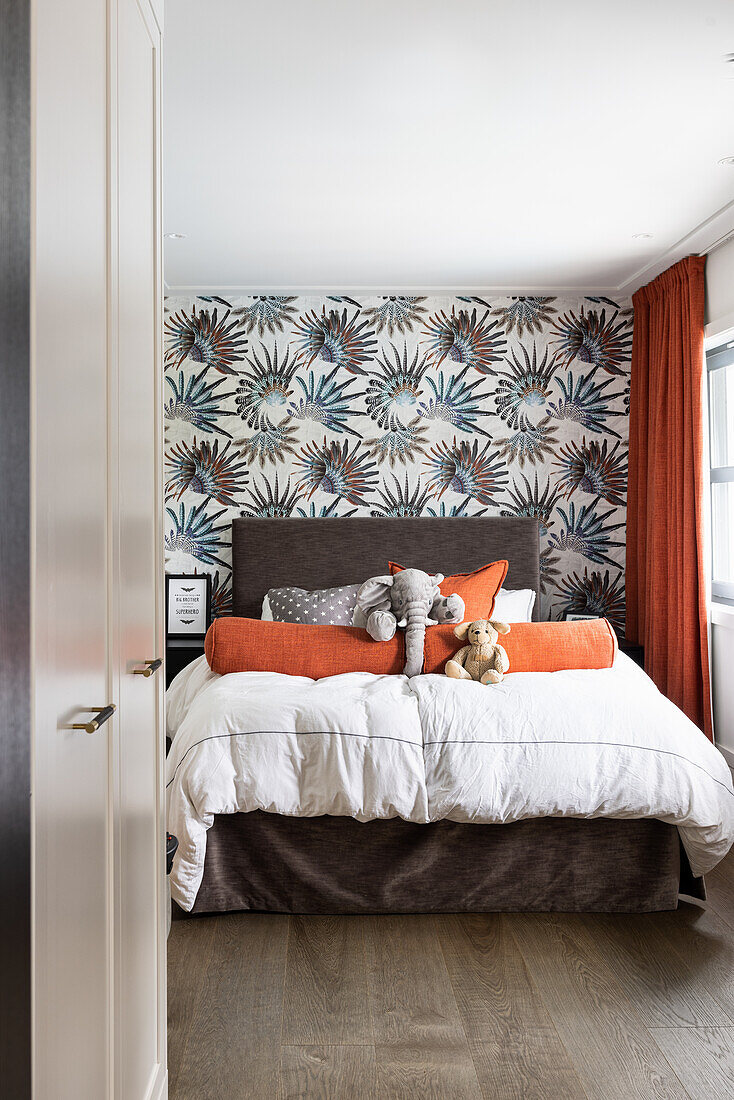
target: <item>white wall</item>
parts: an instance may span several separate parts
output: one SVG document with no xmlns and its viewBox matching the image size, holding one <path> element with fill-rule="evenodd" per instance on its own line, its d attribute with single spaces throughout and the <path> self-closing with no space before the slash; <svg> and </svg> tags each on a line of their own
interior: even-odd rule
<svg viewBox="0 0 734 1100">
<path fill-rule="evenodd" d="M 718 605 L 713 608 L 711 619 L 711 648 L 714 725 L 717 743 L 727 756 L 730 765 L 734 767 L 734 689 L 732 682 L 731 671 L 734 667 L 734 607 Z M 706 267 L 706 337 L 714 336 L 734 327 L 734 238 L 710 254 Z"/>
<path fill-rule="evenodd" d="M 734 608 L 713 604 L 711 618 L 711 650 L 713 702 L 715 734 L 718 747 L 724 751 L 730 766 L 734 768 L 734 684 L 731 671 L 734 666 Z"/>
<path fill-rule="evenodd" d="M 734 327 L 734 237 L 725 244 L 713 251 L 707 258 L 705 277 L 706 281 L 706 308 L 705 317 L 707 328 L 707 336 Z"/>
</svg>

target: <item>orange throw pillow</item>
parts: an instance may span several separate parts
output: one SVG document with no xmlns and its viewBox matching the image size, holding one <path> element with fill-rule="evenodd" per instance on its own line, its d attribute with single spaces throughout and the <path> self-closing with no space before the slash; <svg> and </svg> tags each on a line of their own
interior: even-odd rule
<svg viewBox="0 0 734 1100">
<path fill-rule="evenodd" d="M 340 626 L 320 626 L 276 622 L 234 617 L 222 617 L 214 621 L 206 633 L 205 652 L 210 669 L 219 674 L 248 671 L 268 671 L 316 679 L 357 671 L 379 674 L 402 674 L 405 661 L 404 637 L 400 630 L 390 642 L 374 642 L 364 629 Z"/>
<path fill-rule="evenodd" d="M 508 675 L 520 672 L 550 672 L 572 669 L 598 669 L 612 667 L 618 646 L 615 632 L 606 618 L 592 620 L 549 622 L 536 622 L 512 624 L 510 633 L 500 635 L 498 641 L 507 652 L 510 664 Z M 424 673 L 443 673 L 447 661 L 465 644 L 454 636 L 452 626 L 440 625 L 426 630 Z"/>
<path fill-rule="evenodd" d="M 442 595 L 448 596 L 455 592 L 465 601 L 465 622 L 485 618 L 491 618 L 497 593 L 501 587 L 508 570 L 508 561 L 501 560 L 486 565 L 474 571 L 446 576 L 439 586 Z M 390 561 L 389 572 L 393 575 L 407 568 Z"/>
</svg>

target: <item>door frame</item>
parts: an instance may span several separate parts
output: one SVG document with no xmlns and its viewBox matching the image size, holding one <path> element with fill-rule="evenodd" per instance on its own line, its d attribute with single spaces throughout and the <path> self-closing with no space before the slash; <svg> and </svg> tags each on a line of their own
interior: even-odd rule
<svg viewBox="0 0 734 1100">
<path fill-rule="evenodd" d="M 0 297 L 0 318 L 4 349 L 2 360 L 3 401 L 0 407 L 0 508 L 4 517 L 0 537 L 0 554 L 5 580 L 0 619 L 0 710 L 3 716 L 1 732 L 0 804 L 2 808 L 2 845 L 0 849 L 0 872 L 6 896 L 0 919 L 0 943 L 2 947 L 3 996 L 0 1000 L 0 1063 L 3 1067 L 3 1089 L 20 1100 L 31 1096 L 31 719 L 31 475 L 29 430 L 31 421 L 31 67 L 31 32 L 30 1 L 0 0 L 0 19 L 4 25 L 0 50 L 0 237 L 3 243 L 0 259 L 3 293 Z"/>
</svg>

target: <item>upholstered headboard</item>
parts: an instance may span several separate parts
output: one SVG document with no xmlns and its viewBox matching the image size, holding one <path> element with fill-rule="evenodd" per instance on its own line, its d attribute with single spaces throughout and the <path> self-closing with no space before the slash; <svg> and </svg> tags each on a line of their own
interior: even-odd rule
<svg viewBox="0 0 734 1100">
<path fill-rule="evenodd" d="M 534 619 L 539 618 L 539 523 L 534 519 L 487 517 L 445 518 L 365 518 L 234 519 L 232 526 L 233 580 L 233 614 L 259 619 L 264 595 L 270 588 L 291 585 L 314 589 L 361 582 L 369 577 L 387 572 L 388 561 L 446 574 L 470 571 L 497 559 L 506 559 L 510 564 L 504 587 L 512 589 L 533 589 L 536 593 Z"/>
</svg>

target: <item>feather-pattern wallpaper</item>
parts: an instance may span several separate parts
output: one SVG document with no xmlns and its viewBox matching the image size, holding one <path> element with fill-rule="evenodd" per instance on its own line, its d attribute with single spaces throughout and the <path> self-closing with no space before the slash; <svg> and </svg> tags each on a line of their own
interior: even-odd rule
<svg viewBox="0 0 734 1100">
<path fill-rule="evenodd" d="M 211 572 L 215 615 L 231 609 L 231 520 L 236 517 L 444 516 L 497 515 L 538 517 L 542 533 L 542 615 L 560 619 L 568 613 L 606 614 L 620 630 L 624 623 L 624 560 L 632 303 L 593 297 L 573 299 L 522 296 L 501 298 L 404 296 L 328 297 L 202 295 L 166 300 L 165 385 L 166 561 L 169 572 Z"/>
</svg>

